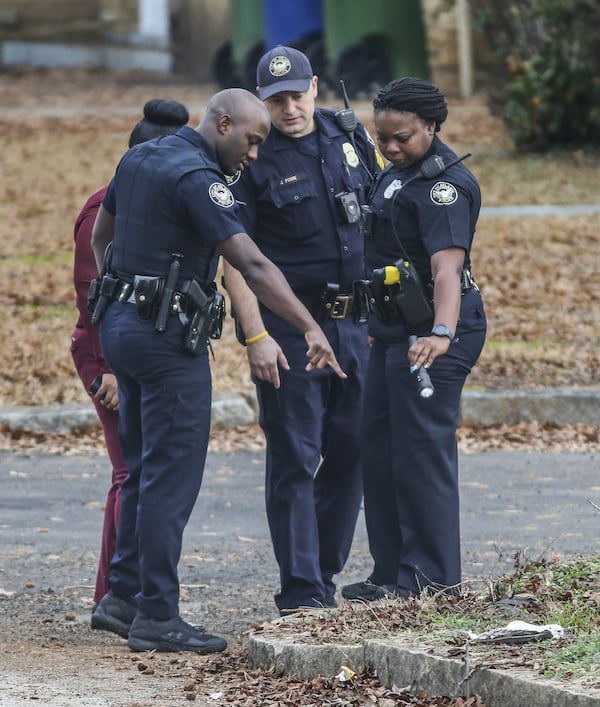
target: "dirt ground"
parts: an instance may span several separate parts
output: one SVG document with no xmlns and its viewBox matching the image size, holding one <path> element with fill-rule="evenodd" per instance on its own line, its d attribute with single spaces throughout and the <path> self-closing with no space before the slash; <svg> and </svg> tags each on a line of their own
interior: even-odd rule
<svg viewBox="0 0 600 707">
<path fill-rule="evenodd" d="M 72 221 L 88 195 L 110 178 L 127 136 L 145 101 L 158 95 L 185 101 L 195 122 L 216 86 L 197 86 L 180 79 L 131 74 L 120 76 L 94 71 L 20 71 L 0 72 L 0 130 L 8 157 L 0 207 L 2 287 L 0 321 L 6 364 L 2 377 L 0 404 L 42 404 L 86 399 L 65 353 L 74 318 L 70 271 Z M 275 568 L 269 580 L 241 590 L 228 586 L 224 592 L 194 587 L 184 590 L 184 610 L 205 616 L 212 630 L 232 636 L 227 654 L 209 657 L 178 654 L 135 655 L 121 639 L 89 629 L 90 600 L 88 591 L 63 581 L 61 591 L 35 583 L 12 595 L 0 591 L 0 706 L 11 707 L 36 702 L 53 707 L 169 707 L 193 702 L 204 705 L 395 705 L 476 707 L 477 699 L 451 702 L 449 698 L 407 697 L 381 689 L 371 676 L 364 676 L 361 691 L 327 680 L 302 685 L 250 670 L 245 657 L 246 634 L 254 621 L 273 618 L 271 586 L 276 580 Z M 534 287 L 529 260 L 535 253 L 522 243 L 534 235 L 531 223 L 505 222 L 507 252 L 521 254 L 508 261 L 492 249 L 479 251 L 478 260 L 495 342 L 473 376 L 474 384 L 499 388 L 521 383 L 534 386 L 598 384 L 597 332 L 598 326 L 597 290 L 570 287 L 574 278 L 590 283 L 597 276 L 597 263 L 576 256 L 598 250 L 598 220 L 591 218 L 561 223 L 562 235 L 549 243 L 547 263 L 539 272 L 563 272 L 560 278 L 549 277 L 547 287 Z M 507 148 L 506 136 L 498 120 L 488 114 L 479 98 L 463 104 L 453 103 L 454 117 L 445 136 L 459 149 L 473 141 L 488 148 L 478 168 L 494 167 L 494 151 Z M 560 431 L 524 426 L 491 436 L 491 445 L 561 443 L 566 450 L 598 449 L 598 429 Z M 250 385 L 239 352 L 230 356 L 223 345 L 216 350 L 223 368 L 215 371 L 215 390 L 249 391 Z M 102 445 L 97 435 L 91 439 L 29 440 L 6 438 L 6 446 L 30 454 L 39 441 L 42 449 L 72 453 L 83 447 Z M 566 204 L 586 201 L 584 192 L 548 164 Z M 260 432 L 255 429 L 221 439 L 232 448 L 261 448 Z M 538 305 L 540 316 L 533 322 L 527 311 L 515 308 L 511 294 L 520 288 L 525 303 Z M 510 173 L 498 192 L 490 181 L 488 203 L 503 203 L 510 193 Z M 482 243 L 497 243 L 498 229 L 490 224 L 482 226 Z M 462 431 L 463 445 L 481 449 L 483 436 Z M 594 179 L 596 166 L 580 155 L 572 160 Z M 96 562 L 93 553 L 70 558 L 74 567 Z M 356 106 L 359 116 L 368 122 L 370 109 L 367 103 Z M 75 156 L 78 168 L 60 171 Z M 557 346 L 535 343 L 547 335 Z M 529 175 L 534 192 L 539 181 L 535 172 Z M 37 307 L 46 307 L 42 318 Z M 56 330 L 65 339 L 56 341 Z"/>
</svg>

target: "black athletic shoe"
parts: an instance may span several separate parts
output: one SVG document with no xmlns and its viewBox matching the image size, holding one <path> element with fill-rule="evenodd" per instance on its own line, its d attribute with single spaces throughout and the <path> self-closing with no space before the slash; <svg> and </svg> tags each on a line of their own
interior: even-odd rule
<svg viewBox="0 0 600 707">
<path fill-rule="evenodd" d="M 364 601 L 372 601 L 384 598 L 385 593 L 380 586 L 373 584 L 369 580 L 344 586 L 341 591 L 342 597 L 349 600 Z"/>
<path fill-rule="evenodd" d="M 94 609 L 91 616 L 91 628 L 93 629 L 109 631 L 117 634 L 127 639 L 132 622 L 137 614 L 136 601 L 132 598 L 124 599 L 120 598 L 109 592 L 98 603 Z"/>
<path fill-rule="evenodd" d="M 384 598 L 405 600 L 418 596 L 411 591 L 397 585 L 388 584 L 380 585 L 380 589 L 384 594 Z"/>
<path fill-rule="evenodd" d="M 368 602 L 386 598 L 391 599 L 407 599 L 413 595 L 410 591 L 396 585 L 388 584 L 380 585 L 376 585 L 368 580 L 366 581 L 344 586 L 342 589 L 342 596 L 346 599 L 353 601 L 363 601 Z"/>
<path fill-rule="evenodd" d="M 328 596 L 321 600 L 316 599 L 312 599 L 301 605 L 296 607 L 284 608 L 280 609 L 280 616 L 284 617 L 299 613 L 316 609 L 332 609 L 338 606 L 333 596 Z"/>
<path fill-rule="evenodd" d="M 205 632 L 186 622 L 180 616 L 167 620 L 156 620 L 138 612 L 131 626 L 128 638 L 128 646 L 133 651 L 149 651 L 154 650 L 161 652 L 191 651 L 204 654 L 220 652 L 226 649 L 227 643 L 225 639 Z"/>
</svg>

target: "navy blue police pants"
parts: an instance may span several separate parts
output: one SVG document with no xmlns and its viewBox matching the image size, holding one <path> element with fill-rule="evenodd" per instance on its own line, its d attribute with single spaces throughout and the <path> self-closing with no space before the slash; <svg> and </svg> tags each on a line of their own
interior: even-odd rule
<svg viewBox="0 0 600 707">
<path fill-rule="evenodd" d="M 205 463 L 210 427 L 211 403 L 211 375 L 206 352 L 197 357 L 187 354 L 182 347 L 183 326 L 177 315 L 170 315 L 165 332 L 155 332 L 154 321 L 139 321 L 133 304 L 113 302 L 101 321 L 101 345 L 105 357 L 118 379 L 120 409 L 119 413 L 121 446 L 129 473 L 123 485 L 116 549 L 111 565 L 110 584 L 112 591 L 119 597 L 135 596 L 140 612 L 163 621 L 179 614 L 179 585 L 177 568 L 181 553 L 182 536 L 200 489 Z"/>
<path fill-rule="evenodd" d="M 410 374 L 407 356 L 408 342 L 388 343 L 376 340 L 371 349 L 365 386 L 364 417 L 362 425 L 364 505 L 370 551 L 375 565 L 369 579 L 376 585 L 392 584 L 417 593 L 427 587 L 452 587 L 461 581 L 458 464 L 456 432 L 459 421 L 461 393 L 467 376 L 482 350 L 485 337 L 485 322 L 480 329 L 469 333 L 457 332 L 458 340 L 452 343 L 447 354 L 436 359 L 429 371 L 435 390 L 433 397 L 425 399 L 418 396 L 416 377 Z"/>
<path fill-rule="evenodd" d="M 347 320 L 325 323 L 323 328 L 348 379 L 341 380 L 331 369 L 305 371 L 307 345 L 303 336 L 274 316 L 265 317 L 265 324 L 284 351 L 290 365 L 291 371 L 280 370 L 281 386 L 277 390 L 269 383 L 257 381 L 257 394 L 260 407 L 260 424 L 266 436 L 266 509 L 275 556 L 280 570 L 281 591 L 274 597 L 278 609 L 328 605 L 337 590 L 332 577 L 341 571 L 349 554 L 361 500 L 360 451 L 358 436 L 364 375 L 368 353 L 366 327 Z"/>
</svg>

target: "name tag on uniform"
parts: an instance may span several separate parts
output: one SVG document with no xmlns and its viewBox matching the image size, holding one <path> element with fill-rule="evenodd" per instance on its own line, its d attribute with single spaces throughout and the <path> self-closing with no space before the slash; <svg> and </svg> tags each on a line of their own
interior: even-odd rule
<svg viewBox="0 0 600 707">
<path fill-rule="evenodd" d="M 394 192 L 402 187 L 402 182 L 398 179 L 394 179 L 386 188 L 384 192 L 384 198 L 389 199 L 393 196 Z"/>
</svg>

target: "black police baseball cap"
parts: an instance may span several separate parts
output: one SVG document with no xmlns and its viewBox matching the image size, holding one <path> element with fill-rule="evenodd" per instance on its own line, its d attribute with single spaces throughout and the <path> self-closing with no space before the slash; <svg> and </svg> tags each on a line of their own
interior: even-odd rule
<svg viewBox="0 0 600 707">
<path fill-rule="evenodd" d="M 277 93 L 286 91 L 299 92 L 304 92 L 308 90 L 314 74 L 310 63 L 305 54 L 294 48 L 281 45 L 273 48 L 262 56 L 257 67 L 257 82 L 259 99 L 264 100 Z"/>
</svg>

